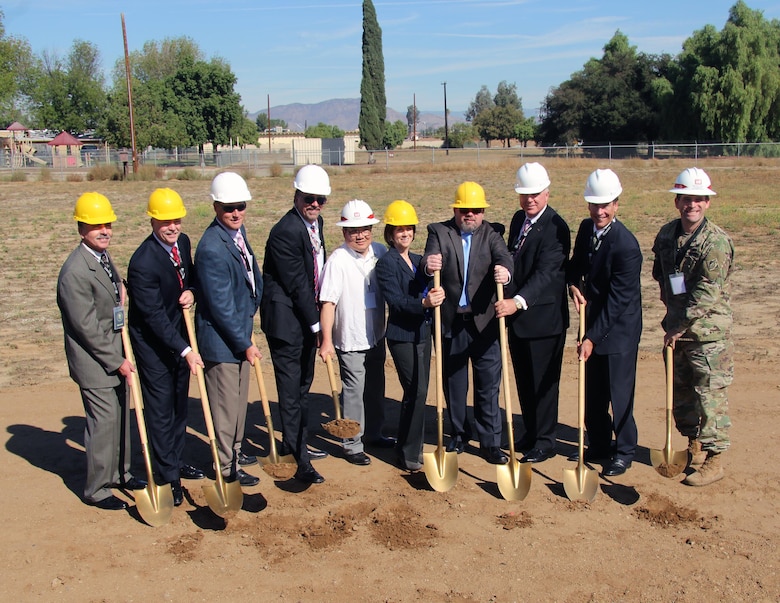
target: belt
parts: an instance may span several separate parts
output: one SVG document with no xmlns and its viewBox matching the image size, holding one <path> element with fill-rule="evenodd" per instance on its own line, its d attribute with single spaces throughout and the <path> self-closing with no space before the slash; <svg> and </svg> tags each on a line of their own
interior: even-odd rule
<svg viewBox="0 0 780 603">
<path fill-rule="evenodd" d="M 473 316 L 474 316 L 472 312 L 464 312 L 460 313 L 456 313 L 456 317 L 458 317 L 465 322 L 468 321 L 473 321 Z"/>
</svg>

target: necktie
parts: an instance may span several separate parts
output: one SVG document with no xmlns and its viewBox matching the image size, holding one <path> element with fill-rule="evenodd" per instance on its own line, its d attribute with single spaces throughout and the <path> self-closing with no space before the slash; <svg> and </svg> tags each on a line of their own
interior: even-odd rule
<svg viewBox="0 0 780 603">
<path fill-rule="evenodd" d="M 113 285 L 117 300 L 118 302 L 120 298 L 118 285 L 114 277 L 114 274 L 110 262 L 106 253 L 105 252 L 100 255 L 100 263 L 105 272 L 111 281 Z"/>
<path fill-rule="evenodd" d="M 184 288 L 184 283 L 183 279 L 184 273 L 184 268 L 181 262 L 181 260 L 177 245 L 174 245 L 171 250 L 171 254 L 181 290 Z"/>
<path fill-rule="evenodd" d="M 464 263 L 463 274 L 463 287 L 459 302 L 459 307 L 464 307 L 469 305 L 468 292 L 468 272 L 470 249 L 472 238 L 471 232 L 466 234 L 462 234 Z"/>
<path fill-rule="evenodd" d="M 244 238 L 240 230 L 236 232 L 235 242 L 240 252 L 244 262 L 245 268 L 251 284 L 253 293 L 255 292 L 255 285 L 252 267 Z"/>
<path fill-rule="evenodd" d="M 515 250 L 515 255 L 519 252 L 523 245 L 525 241 L 527 235 L 531 228 L 532 224 L 530 219 L 526 217 L 519 237 L 519 241 L 517 246 Z"/>
<path fill-rule="evenodd" d="M 315 301 L 319 292 L 319 272 L 318 259 L 320 243 L 317 234 L 316 224 L 311 224 L 309 227 L 309 234 L 312 246 L 313 268 L 313 282 L 315 297 Z"/>
</svg>

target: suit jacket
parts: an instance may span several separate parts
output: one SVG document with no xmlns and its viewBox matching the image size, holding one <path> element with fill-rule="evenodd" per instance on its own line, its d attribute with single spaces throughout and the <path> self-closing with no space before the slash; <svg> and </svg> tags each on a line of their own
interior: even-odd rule
<svg viewBox="0 0 780 603">
<path fill-rule="evenodd" d="M 314 264 L 311 241 L 308 231 L 296 209 L 292 208 L 271 229 L 266 245 L 263 268 L 263 280 L 264 286 L 261 310 L 261 320 L 262 328 L 266 335 L 290 343 L 300 342 L 305 334 L 311 334 L 310 326 L 319 322 L 319 311 L 314 292 Z M 323 218 L 318 215 L 317 226 L 324 250 Z"/>
<path fill-rule="evenodd" d="M 132 256 L 128 268 L 129 313 L 128 317 L 130 334 L 132 338 L 136 357 L 148 358 L 150 353 L 170 367 L 179 361 L 181 352 L 189 345 L 179 299 L 182 291 L 175 268 L 167 252 L 151 233 L 142 243 Z M 184 289 L 194 289 L 195 279 L 189 238 L 182 233 L 178 239 L 179 253 L 184 271 Z"/>
<path fill-rule="evenodd" d="M 495 317 L 496 285 L 493 276 L 493 268 L 495 264 L 503 265 L 512 273 L 512 258 L 503 240 L 488 221 L 484 220 L 481 226 L 473 233 L 470 252 L 468 293 L 475 326 L 481 333 Z M 427 225 L 428 235 L 424 256 L 420 266 L 424 270 L 428 255 L 442 254 L 441 282 L 447 297 L 442 305 L 442 326 L 445 333 L 449 332 L 457 311 L 464 280 L 464 267 L 463 246 L 460 231 L 453 218 L 445 222 Z"/>
<path fill-rule="evenodd" d="M 423 269 L 413 270 L 394 247 L 390 247 L 387 253 L 380 258 L 375 269 L 379 285 L 389 310 L 385 336 L 389 340 L 419 343 L 431 333 L 428 318 L 429 314 L 422 304 L 422 300 L 427 290 L 430 278 L 426 276 Z M 410 252 L 409 257 L 415 267 L 419 266 L 422 256 Z"/>
<path fill-rule="evenodd" d="M 570 230 L 565 221 L 548 205 L 542 214 L 529 230 L 520 249 L 518 240 L 525 218 L 525 212 L 519 210 L 514 216 L 510 226 L 508 243 L 514 259 L 513 279 L 505 291 L 507 297 L 519 295 L 525 299 L 529 309 L 517 312 L 508 319 L 510 331 L 520 338 L 534 338 L 554 336 L 563 332 L 569 327 L 569 316 L 566 289 L 566 266 L 570 250 Z"/>
<path fill-rule="evenodd" d="M 642 256 L 638 242 L 632 233 L 620 222 L 615 220 L 610 229 L 603 237 L 600 247 L 589 260 L 590 242 L 593 232 L 593 220 L 587 218 L 581 222 L 575 241 L 574 251 L 567 272 L 567 282 L 577 285 L 587 300 L 586 337 L 593 342 L 595 353 L 609 354 L 627 351 L 638 346 L 642 328 L 641 297 L 640 279 Z"/>
<path fill-rule="evenodd" d="M 255 279 L 255 289 L 254 293 L 241 255 L 233 240 L 216 218 L 203 233 L 196 250 L 195 261 L 199 286 L 196 310 L 196 333 L 202 358 L 206 361 L 220 363 L 225 362 L 238 363 L 245 359 L 245 352 L 252 344 L 253 318 L 259 307 L 262 298 L 263 286 L 262 276 L 253 251 L 246 237 L 245 227 L 240 227 L 248 251 L 253 257 L 253 271 Z"/>
<path fill-rule="evenodd" d="M 117 305 L 115 289 L 113 283 L 97 260 L 83 244 L 79 244 L 62 266 L 57 283 L 57 302 L 61 312 L 66 352 L 70 375 L 82 389 L 118 387 L 121 378 L 117 371 L 124 360 L 121 333 L 113 331 L 113 308 Z M 119 282 L 121 276 L 109 256 L 112 271 Z"/>
</svg>

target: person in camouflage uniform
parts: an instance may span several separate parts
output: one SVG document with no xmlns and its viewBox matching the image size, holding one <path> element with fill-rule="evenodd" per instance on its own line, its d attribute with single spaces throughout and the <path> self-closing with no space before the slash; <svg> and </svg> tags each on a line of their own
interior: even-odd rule
<svg viewBox="0 0 780 603">
<path fill-rule="evenodd" d="M 731 338 L 732 319 L 729 278 L 733 265 L 734 249 L 732 241 L 726 232 L 706 219 L 705 213 L 714 194 L 709 176 L 700 168 L 688 168 L 679 175 L 675 184 L 675 206 L 681 217 L 662 227 L 654 242 L 653 278 L 659 282 L 661 299 L 667 310 L 662 323 L 665 332 L 664 345 L 674 347 L 674 416 L 676 425 L 681 434 L 688 437 L 693 466 L 698 466 L 698 470 L 685 478 L 684 483 L 702 487 L 723 478 L 721 456 L 730 446 L 727 387 L 733 380 L 733 344 Z"/>
</svg>

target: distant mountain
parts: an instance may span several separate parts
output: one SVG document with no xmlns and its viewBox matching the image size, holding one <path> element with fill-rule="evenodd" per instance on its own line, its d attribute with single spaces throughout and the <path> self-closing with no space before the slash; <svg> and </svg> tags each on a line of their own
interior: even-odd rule
<svg viewBox="0 0 780 603">
<path fill-rule="evenodd" d="M 294 131 L 304 131 L 306 127 L 316 125 L 321 122 L 330 125 L 335 125 L 346 131 L 356 130 L 358 126 L 361 99 L 357 99 L 333 99 L 311 104 L 296 103 L 285 105 L 272 106 L 270 110 L 270 119 L 282 119 L 287 122 L 289 128 Z M 444 126 L 444 118 L 443 114 L 429 113 L 419 113 L 418 128 L 435 129 Z M 400 112 L 388 107 L 386 119 L 391 122 L 400 120 L 406 124 L 406 111 Z M 456 112 L 450 109 L 449 124 L 464 121 L 462 111 Z M 254 121 L 258 114 L 267 112 L 262 110 L 247 115 Z"/>
</svg>

